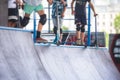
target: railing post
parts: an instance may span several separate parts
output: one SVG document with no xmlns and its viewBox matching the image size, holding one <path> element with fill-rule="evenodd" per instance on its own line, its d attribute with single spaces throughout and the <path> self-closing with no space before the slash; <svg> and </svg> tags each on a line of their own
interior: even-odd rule
<svg viewBox="0 0 120 80">
<path fill-rule="evenodd" d="M 90 46 L 91 44 L 91 9 L 89 4 L 88 7 L 88 31 L 87 35 L 88 33 L 87 45 Z"/>
<path fill-rule="evenodd" d="M 48 33 L 50 33 L 50 5 L 48 3 Z"/>
<path fill-rule="evenodd" d="M 34 28 L 33 33 L 33 40 L 35 44 L 36 40 L 36 13 L 34 11 L 33 15 L 34 19 L 33 20 L 33 24 Z"/>
</svg>

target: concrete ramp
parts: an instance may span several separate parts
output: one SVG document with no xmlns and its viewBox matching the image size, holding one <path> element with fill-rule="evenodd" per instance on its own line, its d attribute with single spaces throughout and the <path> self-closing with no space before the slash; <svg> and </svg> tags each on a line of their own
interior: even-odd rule
<svg viewBox="0 0 120 80">
<path fill-rule="evenodd" d="M 99 49 L 93 48 L 87 48 L 85 49 L 81 47 L 59 46 L 61 47 L 53 46 L 35 46 L 33 42 L 31 33 L 27 32 L 16 31 L 4 30 L 0 30 L 0 80 L 120 80 L 120 74 L 114 64 L 106 48 L 97 48 Z"/>
<path fill-rule="evenodd" d="M 41 59 L 45 69 L 46 69 L 49 75 L 50 77 L 51 75 L 52 80 L 120 80 L 120 74 L 116 68 L 113 62 L 110 57 L 108 52 L 106 48 L 97 48 L 99 49 L 93 48 L 88 48 L 86 49 L 78 47 L 60 47 L 48 47 L 38 46 L 36 47 L 38 54 L 39 52 L 39 56 Z"/>
<path fill-rule="evenodd" d="M 50 77 L 45 70 L 38 55 L 35 50 L 31 34 L 27 32 L 14 31 L 0 30 L 0 80 L 51 80 Z"/>
</svg>

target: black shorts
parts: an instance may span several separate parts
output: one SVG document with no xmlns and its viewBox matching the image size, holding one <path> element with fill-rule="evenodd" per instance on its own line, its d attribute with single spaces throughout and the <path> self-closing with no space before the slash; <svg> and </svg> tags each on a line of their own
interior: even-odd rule
<svg viewBox="0 0 120 80">
<path fill-rule="evenodd" d="M 16 8 L 8 8 L 8 21 L 13 21 L 13 22 L 18 20 L 18 9 Z"/>
<path fill-rule="evenodd" d="M 81 23 L 82 25 L 86 25 L 87 24 L 86 15 L 77 15 L 76 13 L 75 18 L 75 25 L 77 23 Z"/>
<path fill-rule="evenodd" d="M 86 15 L 86 7 L 84 5 L 76 4 L 75 9 L 75 24 L 78 23 L 82 23 L 80 24 L 86 25 L 87 24 Z"/>
</svg>

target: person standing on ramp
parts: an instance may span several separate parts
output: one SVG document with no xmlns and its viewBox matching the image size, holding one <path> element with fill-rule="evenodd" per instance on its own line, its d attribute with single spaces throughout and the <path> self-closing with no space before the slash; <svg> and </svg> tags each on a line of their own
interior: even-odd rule
<svg viewBox="0 0 120 80">
<path fill-rule="evenodd" d="M 53 0 L 52 7 L 52 18 L 53 24 L 54 26 L 53 31 L 55 35 L 54 43 L 57 43 L 57 36 L 58 38 L 57 33 L 58 29 L 60 29 L 59 43 L 62 43 L 62 30 L 61 26 L 62 28 L 63 17 L 64 17 L 67 5 L 67 0 Z M 59 21 L 59 25 L 58 23 Z M 58 10 L 57 11 L 57 9 L 58 9 Z M 58 19 L 57 20 L 57 18 L 58 18 Z"/>
<path fill-rule="evenodd" d="M 42 38 L 41 35 L 41 33 L 42 29 L 44 24 L 45 26 L 46 20 L 47 20 L 46 15 L 44 11 L 43 5 L 42 4 L 42 0 L 24 0 L 25 3 L 24 8 L 25 15 L 21 23 L 21 25 L 22 29 L 24 27 L 29 23 L 30 15 L 33 11 L 37 12 L 40 17 L 38 25 L 37 34 L 36 38 L 36 42 L 47 42 L 47 40 Z M 46 0 L 50 3 L 51 3 L 51 0 Z"/>
<path fill-rule="evenodd" d="M 95 17 L 97 15 L 95 11 L 94 7 L 91 1 L 92 0 L 72 0 L 71 5 L 72 16 L 73 15 L 75 15 L 75 20 L 76 30 L 76 34 L 77 40 L 76 41 L 76 45 L 85 45 L 84 41 L 85 35 L 84 31 L 85 33 L 85 25 L 87 24 L 86 19 L 86 3 L 88 2 L 94 14 Z M 74 6 L 74 2 L 76 2 L 75 5 L 75 10 L 72 8 L 74 8 L 73 4 Z"/>
</svg>

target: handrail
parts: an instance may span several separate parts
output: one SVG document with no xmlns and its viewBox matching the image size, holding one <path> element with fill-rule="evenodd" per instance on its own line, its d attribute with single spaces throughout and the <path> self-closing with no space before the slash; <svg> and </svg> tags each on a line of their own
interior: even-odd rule
<svg viewBox="0 0 120 80">
<path fill-rule="evenodd" d="M 31 32 L 32 34 L 33 30 L 27 30 L 20 28 L 14 28 L 10 27 L 0 26 L 0 30 L 7 30 L 18 31 L 27 32 Z"/>
</svg>

